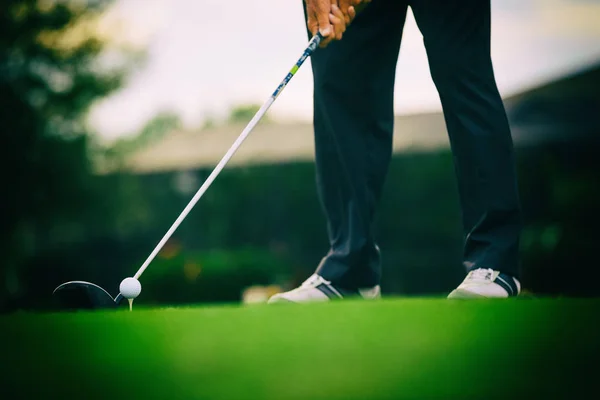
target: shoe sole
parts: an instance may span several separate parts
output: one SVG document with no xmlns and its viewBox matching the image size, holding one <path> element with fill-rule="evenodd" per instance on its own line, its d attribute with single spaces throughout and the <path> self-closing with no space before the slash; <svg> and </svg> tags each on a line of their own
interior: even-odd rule
<svg viewBox="0 0 600 400">
<path fill-rule="evenodd" d="M 479 294 L 464 290 L 460 289 L 456 289 L 449 294 L 447 298 L 450 299 L 488 299 L 488 297 Z"/>
<path fill-rule="evenodd" d="M 276 298 L 272 298 L 266 303 L 268 304 L 287 303 L 296 303 L 284 297 L 278 297 Z"/>
</svg>

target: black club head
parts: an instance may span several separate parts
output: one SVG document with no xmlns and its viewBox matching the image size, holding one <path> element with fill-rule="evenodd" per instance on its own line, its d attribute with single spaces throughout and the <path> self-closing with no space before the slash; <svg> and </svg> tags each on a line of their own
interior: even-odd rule
<svg viewBox="0 0 600 400">
<path fill-rule="evenodd" d="M 88 310 L 114 308 L 118 307 L 116 301 L 109 293 L 97 285 L 89 282 L 81 281 L 70 281 L 62 284 L 55 289 L 53 293 L 58 308 L 62 310 Z"/>
</svg>

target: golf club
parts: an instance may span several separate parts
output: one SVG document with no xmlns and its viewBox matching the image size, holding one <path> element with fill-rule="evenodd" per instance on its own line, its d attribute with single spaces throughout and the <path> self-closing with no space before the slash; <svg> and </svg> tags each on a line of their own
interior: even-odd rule
<svg viewBox="0 0 600 400">
<path fill-rule="evenodd" d="M 271 106 L 307 58 L 311 56 L 321 43 L 323 36 L 319 33 L 312 37 L 302 55 L 269 98 L 257 112 L 190 201 L 133 277 L 137 280 L 143 273 L 196 204 L 213 182 L 247 137 Z M 60 285 L 52 292 L 59 305 L 62 309 L 92 309 L 117 307 L 124 298 L 120 292 L 114 299 L 108 292 L 97 285 L 83 281 L 70 281 Z"/>
</svg>

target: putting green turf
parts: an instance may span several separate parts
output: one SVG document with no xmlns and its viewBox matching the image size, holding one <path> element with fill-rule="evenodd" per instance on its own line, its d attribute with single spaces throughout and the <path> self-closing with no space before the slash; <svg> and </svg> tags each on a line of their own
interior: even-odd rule
<svg viewBox="0 0 600 400">
<path fill-rule="evenodd" d="M 388 299 L 377 302 L 343 302 L 311 305 L 235 306 L 147 309 L 51 314 L 14 314 L 0 317 L 0 376 L 13 397 L 0 397 L 8 399 L 19 398 L 139 399 L 387 399 L 471 398 L 475 399 L 510 398 L 582 398 L 573 396 L 597 384 L 591 378 L 599 363 L 600 301 L 568 299 L 527 299 L 484 301 L 451 301 L 443 299 Z"/>
</svg>

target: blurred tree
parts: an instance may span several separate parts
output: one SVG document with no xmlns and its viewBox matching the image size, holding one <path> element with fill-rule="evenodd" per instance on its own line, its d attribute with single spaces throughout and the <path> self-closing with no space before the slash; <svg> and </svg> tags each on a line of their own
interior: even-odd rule
<svg viewBox="0 0 600 400">
<path fill-rule="evenodd" d="M 175 130 L 182 128 L 182 123 L 178 114 L 169 111 L 165 111 L 158 114 L 145 124 L 143 128 L 136 134 L 118 140 L 114 143 L 107 147 L 100 147 L 94 156 L 99 168 L 108 171 L 115 171 L 123 167 L 127 157 L 136 151 L 161 139 L 166 135 Z"/>
<path fill-rule="evenodd" d="M 75 1 L 57 0 L 1 0 L 0 5 L 0 119 L 2 123 L 0 153 L 0 171 L 2 190 L 0 213 L 0 250 L 2 257 L 0 264 L 0 309 L 4 301 L 19 294 L 19 267 L 35 252 L 39 242 L 55 234 L 57 226 L 68 227 L 70 221 L 76 221 L 84 213 L 90 211 L 92 182 L 84 117 L 91 104 L 120 86 L 133 59 L 123 52 L 118 62 L 109 67 L 101 62 L 105 43 L 94 28 L 112 0 Z"/>
<path fill-rule="evenodd" d="M 201 131 L 206 130 L 212 129 L 218 126 L 219 122 L 217 118 L 209 115 L 205 119 L 200 128 Z"/>
<path fill-rule="evenodd" d="M 248 105 L 240 105 L 233 108 L 230 113 L 228 120 L 230 122 L 235 123 L 239 122 L 248 123 L 260 108 L 262 106 L 254 104 Z M 262 121 L 268 121 L 267 116 L 264 116 Z"/>
</svg>

